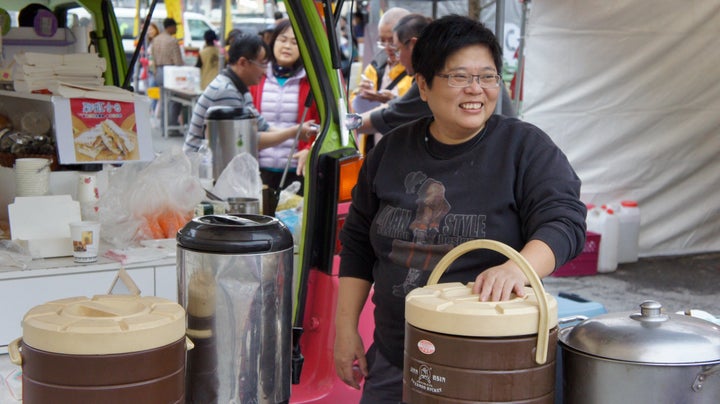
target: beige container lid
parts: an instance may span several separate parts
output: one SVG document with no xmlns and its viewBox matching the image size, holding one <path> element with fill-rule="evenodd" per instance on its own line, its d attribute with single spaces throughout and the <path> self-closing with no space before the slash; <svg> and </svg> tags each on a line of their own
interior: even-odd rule
<svg viewBox="0 0 720 404">
<path fill-rule="evenodd" d="M 426 286 L 412 290 L 406 297 L 405 316 L 408 323 L 420 329 L 452 335 L 482 337 L 502 337 L 537 334 L 539 329 L 539 308 L 536 295 L 532 288 L 525 287 L 525 297 L 515 297 L 509 300 L 500 302 L 480 302 L 477 294 L 472 294 L 472 283 L 465 284 L 454 282 Z M 558 314 L 557 301 L 550 295 L 546 293 L 548 304 L 548 326 L 550 330 L 558 325 Z"/>
<path fill-rule="evenodd" d="M 75 297 L 52 301 L 33 308 L 25 315 L 22 322 L 24 343 L 36 349 L 57 353 L 85 355 L 110 354 L 136 352 L 161 347 L 177 341 L 185 336 L 185 310 L 178 304 L 165 298 L 125 295 L 98 295 L 91 298 L 85 297 Z"/>
</svg>

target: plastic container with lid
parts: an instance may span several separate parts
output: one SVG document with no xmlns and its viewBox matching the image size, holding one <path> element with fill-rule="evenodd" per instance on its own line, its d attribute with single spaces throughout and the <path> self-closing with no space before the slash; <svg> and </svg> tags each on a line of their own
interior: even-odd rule
<svg viewBox="0 0 720 404">
<path fill-rule="evenodd" d="M 622 200 L 618 212 L 619 225 L 618 244 L 618 263 L 629 263 L 638 261 L 640 222 L 640 211 L 638 203 L 632 200 Z"/>
<path fill-rule="evenodd" d="M 598 256 L 598 261 L 597 272 L 602 273 L 612 272 L 617 269 L 618 261 L 617 257 L 618 251 L 619 220 L 613 209 L 606 206 L 595 208 L 588 212 L 587 223 L 587 231 L 598 233 L 601 235 Z"/>
<path fill-rule="evenodd" d="M 76 402 L 129 403 L 184 402 L 185 392 L 184 376 L 186 349 L 193 347 L 185 338 L 185 311 L 179 304 L 163 298 L 126 295 L 99 295 L 91 298 L 76 297 L 52 301 L 33 308 L 25 315 L 22 322 L 23 336 L 12 342 L 8 348 L 12 362 L 23 367 L 23 403 Z"/>
<path fill-rule="evenodd" d="M 554 403 L 556 342 L 557 338 L 557 301 L 544 291 L 538 277 L 520 254 L 500 243 L 489 240 L 474 240 L 461 245 L 450 251 L 438 264 L 425 287 L 414 289 L 406 296 L 405 313 L 406 322 L 404 368 L 403 402 L 420 403 L 452 402 L 457 403 L 492 402 Z M 529 279 L 533 288 L 526 288 L 524 297 L 513 296 L 509 301 L 481 302 L 477 294 L 472 294 L 472 282 L 465 285 L 457 282 L 437 284 L 437 270 L 444 271 L 443 265 L 467 251 L 465 246 L 478 246 L 506 254 L 519 265 Z"/>
</svg>

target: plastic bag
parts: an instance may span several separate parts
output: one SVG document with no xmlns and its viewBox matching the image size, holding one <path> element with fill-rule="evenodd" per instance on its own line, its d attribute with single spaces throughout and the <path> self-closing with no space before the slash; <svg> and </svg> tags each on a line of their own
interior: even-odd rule
<svg viewBox="0 0 720 404">
<path fill-rule="evenodd" d="M 32 260 L 31 253 L 25 248 L 13 241 L 9 240 L 0 240 L 0 268 L 15 268 L 26 269 Z"/>
<path fill-rule="evenodd" d="M 303 198 L 297 194 L 301 186 L 300 181 L 294 181 L 287 187 L 280 192 L 277 206 L 276 211 L 296 208 L 302 205 Z"/>
<path fill-rule="evenodd" d="M 221 198 L 226 199 L 232 197 L 246 197 L 261 200 L 262 196 L 262 182 L 260 174 L 258 161 L 251 155 L 247 153 L 240 153 L 234 157 L 218 177 L 212 192 Z"/>
<path fill-rule="evenodd" d="M 278 219 L 291 231 L 295 245 L 299 245 L 302 233 L 302 222 L 303 210 L 302 205 L 295 208 L 276 211 L 275 216 Z"/>
<path fill-rule="evenodd" d="M 102 225 L 101 237 L 116 247 L 123 248 L 139 244 L 143 240 L 152 239 L 175 238 L 177 232 L 192 218 L 195 206 L 205 198 L 205 192 L 197 178 L 191 176 L 191 165 L 189 160 L 178 147 L 159 155 L 151 162 L 147 164 L 136 163 L 123 165 L 110 173 L 108 190 L 103 194 L 98 202 L 100 220 Z"/>
</svg>

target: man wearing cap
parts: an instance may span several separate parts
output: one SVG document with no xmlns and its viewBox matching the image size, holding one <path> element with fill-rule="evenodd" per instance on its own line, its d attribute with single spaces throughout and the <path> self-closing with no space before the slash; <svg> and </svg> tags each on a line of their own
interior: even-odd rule
<svg viewBox="0 0 720 404">
<path fill-rule="evenodd" d="M 157 86 L 161 88 L 164 86 L 164 81 L 163 66 L 184 66 L 180 46 L 175 36 L 177 29 L 176 21 L 172 18 L 167 18 L 163 20 L 164 31 L 154 38 L 151 49 L 152 55 L 156 68 L 155 75 Z M 169 125 L 177 125 L 180 112 L 181 105 L 172 101 L 168 103 L 168 121 Z M 160 112 L 164 114 L 165 110 Z"/>
</svg>

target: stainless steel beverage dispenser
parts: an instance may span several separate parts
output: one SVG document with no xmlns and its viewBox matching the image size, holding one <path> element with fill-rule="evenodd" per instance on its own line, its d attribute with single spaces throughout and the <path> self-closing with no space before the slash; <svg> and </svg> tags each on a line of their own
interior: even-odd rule
<svg viewBox="0 0 720 404">
<path fill-rule="evenodd" d="M 196 346 L 189 354 L 186 373 L 187 403 L 287 403 L 290 397 L 291 367 L 293 241 L 291 231 L 276 218 L 262 215 L 208 215 L 195 218 L 178 232 L 178 262 L 179 302 L 187 311 L 187 334 Z"/>
<path fill-rule="evenodd" d="M 206 119 L 208 144 L 213 156 L 213 178 L 218 178 L 220 174 L 235 156 L 243 152 L 248 153 L 257 159 L 258 153 L 258 140 L 257 117 L 252 111 L 243 107 L 213 106 L 206 111 Z"/>
</svg>

